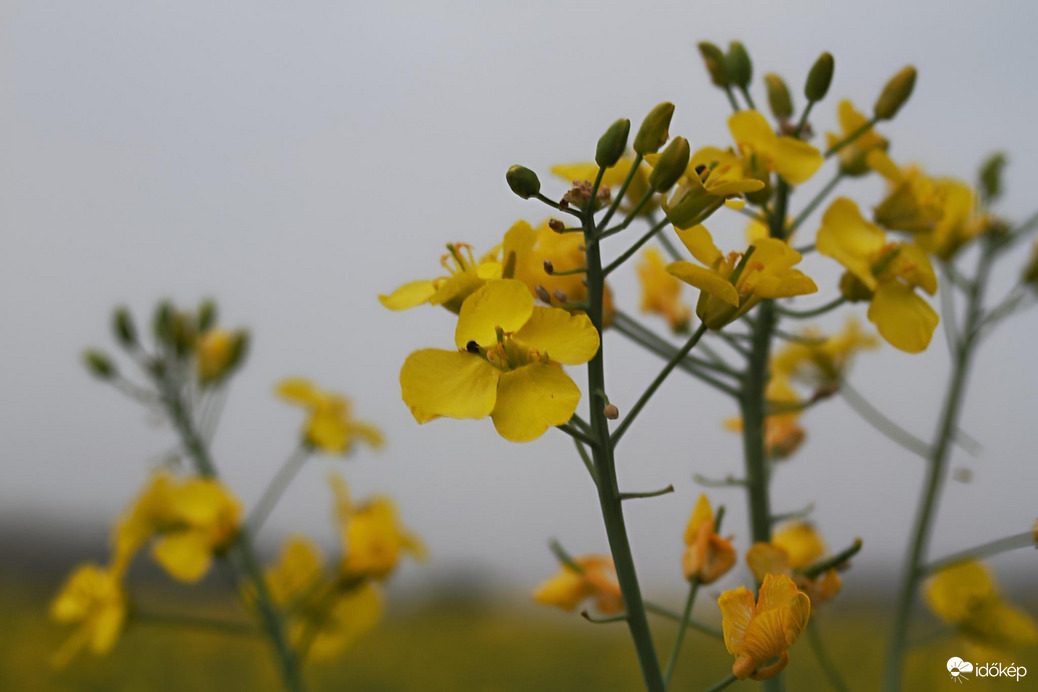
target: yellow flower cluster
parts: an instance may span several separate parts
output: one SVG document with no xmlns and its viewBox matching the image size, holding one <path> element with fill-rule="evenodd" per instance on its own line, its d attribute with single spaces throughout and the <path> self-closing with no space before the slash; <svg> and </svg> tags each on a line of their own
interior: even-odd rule
<svg viewBox="0 0 1038 692">
<path fill-rule="evenodd" d="M 302 433 L 303 443 L 332 455 L 348 455 L 353 449 L 354 444 L 358 439 L 377 449 L 383 447 L 384 439 L 380 431 L 371 424 L 355 420 L 352 414 L 352 405 L 346 398 L 338 394 L 322 390 L 303 378 L 287 378 L 278 384 L 277 393 L 280 397 L 307 410 L 309 417 Z"/>
</svg>

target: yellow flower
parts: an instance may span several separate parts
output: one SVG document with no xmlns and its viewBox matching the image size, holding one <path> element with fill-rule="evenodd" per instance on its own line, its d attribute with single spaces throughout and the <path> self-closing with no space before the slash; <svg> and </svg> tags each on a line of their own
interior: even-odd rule
<svg viewBox="0 0 1038 692">
<path fill-rule="evenodd" d="M 441 257 L 441 264 L 448 272 L 448 276 L 427 280 L 412 281 L 397 288 L 391 295 L 379 295 L 380 304 L 391 310 L 402 310 L 411 308 L 424 303 L 443 306 L 452 312 L 458 313 L 465 299 L 489 280 L 500 279 L 502 274 L 502 265 L 498 260 L 496 251 L 489 253 L 477 262 L 473 255 L 471 246 L 463 243 L 448 244 L 449 253 Z"/>
<path fill-rule="evenodd" d="M 154 559 L 175 579 L 188 582 L 199 581 L 208 570 L 214 553 L 222 551 L 234 541 L 241 520 L 242 506 L 219 481 L 202 477 L 176 478 L 167 473 L 158 473 L 117 524 L 115 532 L 115 564 L 121 570 L 142 546 L 154 537 L 152 552 Z"/>
<path fill-rule="evenodd" d="M 945 261 L 951 260 L 960 250 L 993 226 L 994 220 L 987 214 L 979 213 L 976 208 L 976 198 L 972 189 L 965 183 L 952 179 L 938 179 L 937 184 L 942 195 L 943 203 L 941 217 L 931 232 L 917 235 L 916 240 L 923 249 Z"/>
<path fill-rule="evenodd" d="M 76 630 L 52 656 L 51 663 L 56 667 L 63 667 L 85 648 L 95 655 L 103 655 L 113 648 L 125 624 L 128 607 L 127 598 L 121 582 L 122 576 L 121 570 L 105 568 L 95 564 L 85 564 L 77 567 L 67 579 L 50 606 L 50 615 L 52 619 L 63 624 L 78 624 Z"/>
<path fill-rule="evenodd" d="M 813 604 L 818 604 L 832 599 L 840 590 L 842 582 L 836 569 L 831 568 L 810 579 L 801 573 L 827 556 L 828 551 L 823 540 L 811 524 L 801 521 L 793 521 L 775 532 L 770 543 L 756 543 L 747 551 L 746 561 L 758 582 L 762 582 L 767 574 L 781 574 L 792 578 L 798 586 L 809 595 Z"/>
<path fill-rule="evenodd" d="M 561 309 L 536 306 L 525 284 L 514 279 L 489 283 L 471 296 L 462 307 L 455 334 L 458 351 L 427 349 L 414 352 L 406 359 L 400 374 L 402 396 L 418 423 L 424 423 L 441 416 L 478 419 L 491 416 L 498 433 L 507 440 L 520 442 L 536 439 L 550 427 L 567 422 L 573 415 L 580 397 L 580 390 L 558 364 L 582 364 L 594 357 L 599 347 L 598 332 L 584 313 L 571 314 Z"/>
<path fill-rule="evenodd" d="M 820 343 L 816 341 L 822 337 L 819 330 L 808 328 L 801 335 L 811 342 L 789 342 L 773 356 L 771 367 L 773 374 L 778 376 L 795 378 L 816 386 L 839 382 L 848 367 L 851 360 L 858 351 L 875 348 L 879 343 L 874 335 L 863 332 L 859 321 L 852 316 L 847 319 L 843 331 L 828 337 Z"/>
<path fill-rule="evenodd" d="M 928 176 L 917 166 L 900 167 L 881 150 L 873 149 L 866 154 L 866 161 L 869 167 L 876 171 L 888 181 L 888 194 L 874 210 L 874 217 L 877 223 L 888 229 L 913 233 L 932 232 L 944 214 L 944 190 L 935 179 Z"/>
<path fill-rule="evenodd" d="M 266 572 L 266 581 L 271 596 L 278 604 L 289 606 L 306 596 L 323 578 L 323 558 L 317 545 L 304 536 L 290 536 L 284 541 L 276 562 Z"/>
<path fill-rule="evenodd" d="M 362 636 L 374 628 L 382 617 L 383 609 L 382 600 L 377 587 L 371 581 L 367 581 L 338 594 L 330 606 L 321 612 L 313 614 L 312 618 L 319 618 L 320 624 L 317 635 L 313 639 L 309 654 L 316 660 L 328 660 L 340 654 L 351 646 Z M 310 624 L 304 619 L 293 623 L 290 628 L 290 636 L 293 642 L 300 642 L 309 630 Z"/>
<path fill-rule="evenodd" d="M 767 458 L 774 461 L 786 459 L 792 455 L 804 441 L 806 433 L 799 422 L 801 412 L 799 396 L 786 377 L 775 373 L 770 379 L 765 392 L 765 399 L 788 409 L 765 416 L 764 423 L 764 445 Z M 743 428 L 742 417 L 732 417 L 724 421 L 724 426 L 734 432 L 741 432 Z"/>
<path fill-rule="evenodd" d="M 818 290 L 813 280 L 792 267 L 800 261 L 801 255 L 779 239 L 764 238 L 756 243 L 750 256 L 732 252 L 726 257 L 716 246 L 706 228 L 700 225 L 684 230 L 677 230 L 678 236 L 693 256 L 706 268 L 684 260 L 669 264 L 666 270 L 679 279 L 701 290 L 696 313 L 709 328 L 717 330 L 746 313 L 762 299 L 780 298 L 813 293 Z"/>
<path fill-rule="evenodd" d="M 954 626 L 957 632 L 968 642 L 979 647 L 1001 651 L 1032 646 L 1038 642 L 1038 632 L 1032 617 L 1001 600 L 995 580 L 983 564 L 973 559 L 943 568 L 931 577 L 925 586 L 924 599 L 932 612 L 945 622 Z"/>
<path fill-rule="evenodd" d="M 358 505 L 352 503 L 346 483 L 339 474 L 330 474 L 329 479 L 335 496 L 336 512 L 339 519 L 344 549 L 342 567 L 343 573 L 352 578 L 384 579 L 392 573 L 405 553 L 409 553 L 418 560 L 425 559 L 425 549 L 420 539 L 412 533 L 401 523 L 395 504 L 389 497 L 375 496 Z"/>
<path fill-rule="evenodd" d="M 550 172 L 567 182 L 576 184 L 586 181 L 593 183 L 598 173 L 598 164 L 594 162 L 582 162 L 571 164 L 558 164 L 551 167 Z M 620 211 L 628 211 L 638 204 L 649 190 L 648 175 L 648 166 L 641 165 L 638 169 L 627 189 L 624 199 L 619 207 Z M 633 158 L 624 157 L 614 166 L 605 170 L 601 183 L 602 188 L 618 189 L 626 179 L 633 163 Z M 643 215 L 649 215 L 657 208 L 654 199 L 644 205 L 639 213 Z"/>
<path fill-rule="evenodd" d="M 658 314 L 664 317 L 674 332 L 687 332 L 691 318 L 691 308 L 681 300 L 682 283 L 667 271 L 662 255 L 657 248 L 647 248 L 642 254 L 642 261 L 636 267 L 642 290 L 641 311 Z"/>
<path fill-rule="evenodd" d="M 554 273 L 585 268 L 587 264 L 583 233 L 555 233 L 544 220 L 535 230 L 528 222 L 520 220 L 514 224 L 505 235 L 501 246 L 506 265 L 511 264 L 510 256 L 515 255 L 513 275 L 509 277 L 523 282 L 534 296 L 559 307 L 564 307 L 569 304 L 586 302 L 587 289 L 583 282 L 585 274 L 548 274 L 545 269 L 546 260 L 552 265 Z M 611 292 L 607 285 L 603 302 L 606 324 L 610 321 L 613 310 Z"/>
<path fill-rule="evenodd" d="M 232 361 L 235 345 L 235 334 L 229 330 L 220 328 L 214 328 L 206 331 L 198 337 L 197 346 L 197 359 L 198 377 L 202 384 L 219 380 L 226 372 Z"/>
<path fill-rule="evenodd" d="M 675 227 L 685 229 L 700 224 L 722 205 L 726 204 L 734 208 L 741 208 L 744 203 L 743 195 L 761 190 L 765 187 L 765 183 L 745 173 L 741 159 L 730 150 L 724 150 L 714 147 L 707 147 L 698 150 L 692 155 L 685 171 L 674 190 L 662 204 L 668 219 Z M 658 160 L 659 156 L 655 154 L 646 157 L 652 166 Z"/>
<path fill-rule="evenodd" d="M 873 127 L 857 137 L 854 141 L 842 147 L 838 153 L 841 171 L 846 175 L 855 177 L 865 175 L 870 169 L 866 161 L 866 155 L 872 150 L 886 151 L 889 145 L 888 140 L 879 134 Z M 842 132 L 838 134 L 827 133 L 827 146 L 831 148 L 866 124 L 867 118 L 855 109 L 852 103 L 845 98 L 838 105 L 838 118 Z"/>
<path fill-rule="evenodd" d="M 888 343 L 903 351 L 917 353 L 926 349 L 939 319 L 935 311 L 914 290 L 918 286 L 931 295 L 936 292 L 937 279 L 926 253 L 916 245 L 901 243 L 888 243 L 884 231 L 863 218 L 855 202 L 842 197 L 834 201 L 823 217 L 822 225 L 816 236 L 816 244 L 819 252 L 836 260 L 846 268 L 849 274 L 840 285 L 846 297 L 870 299 L 868 317 Z M 859 288 L 845 290 L 847 280 Z"/>
<path fill-rule="evenodd" d="M 813 146 L 792 136 L 777 136 L 762 114 L 753 110 L 744 110 L 731 115 L 728 121 L 730 131 L 749 170 L 767 172 L 774 171 L 786 182 L 792 185 L 800 184 L 812 177 L 825 160 L 822 154 Z"/>
<path fill-rule="evenodd" d="M 558 573 L 546 580 L 535 590 L 533 597 L 536 602 L 561 608 L 568 611 L 572 610 L 581 602 L 589 598 L 595 598 L 598 610 L 605 614 L 623 613 L 624 605 L 612 559 L 606 556 L 596 555 L 585 555 L 573 558 L 576 569 L 569 565 L 563 565 Z"/>
<path fill-rule="evenodd" d="M 766 574 L 755 602 L 753 591 L 743 587 L 723 592 L 718 601 L 723 620 L 722 627 L 726 648 L 736 659 L 732 669 L 735 676 L 741 680 L 751 677 L 758 680 L 768 679 L 782 671 L 788 663 L 788 650 L 806 626 L 810 616 L 811 604 L 809 597 L 798 589 L 794 582 L 785 575 Z M 778 661 L 764 668 L 760 667 L 777 657 Z"/>
<path fill-rule="evenodd" d="M 715 518 L 710 504 L 705 494 L 701 494 L 694 507 L 684 534 L 684 541 L 687 548 L 683 557 L 683 570 L 687 581 L 696 578 L 702 584 L 711 584 L 730 570 L 736 562 L 736 555 L 729 539 L 724 539 L 715 533 Z"/>
<path fill-rule="evenodd" d="M 379 429 L 373 425 L 353 418 L 351 402 L 341 395 L 319 389 L 306 379 L 295 377 L 282 380 L 278 385 L 276 392 L 282 399 L 306 408 L 311 413 L 302 434 L 305 443 L 329 454 L 347 455 L 352 452 L 355 441 L 361 440 L 377 449 L 383 447 L 384 439 Z"/>
</svg>

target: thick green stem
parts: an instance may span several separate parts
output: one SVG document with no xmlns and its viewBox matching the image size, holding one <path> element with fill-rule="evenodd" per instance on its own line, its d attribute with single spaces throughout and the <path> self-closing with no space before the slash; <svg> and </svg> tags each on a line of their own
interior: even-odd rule
<svg viewBox="0 0 1038 692">
<path fill-rule="evenodd" d="M 983 299 L 994 255 L 993 246 L 984 249 L 978 264 L 977 276 L 969 286 L 965 321 L 952 362 L 952 370 L 930 456 L 927 474 L 902 572 L 891 635 L 889 639 L 884 675 L 884 689 L 892 692 L 901 688 L 901 684 L 910 613 L 914 605 L 916 591 L 919 581 L 924 574 L 923 565 L 956 432 L 962 401 L 977 340 L 977 328 L 983 316 Z"/>
<path fill-rule="evenodd" d="M 229 552 L 232 559 L 250 582 L 255 594 L 255 599 L 261 624 L 270 639 L 279 660 L 284 687 L 291 692 L 301 692 L 304 688 L 301 672 L 295 654 L 291 648 L 283 630 L 280 613 L 273 604 L 247 528 L 244 524 L 239 530 L 237 537 Z M 206 477 L 216 478 L 218 475 L 207 448 L 194 425 L 178 390 L 164 378 L 160 383 L 166 408 L 177 431 L 199 474 Z"/>
<path fill-rule="evenodd" d="M 665 687 L 640 590 L 625 524 L 608 424 L 603 411 L 607 403 L 602 393 L 606 391 L 604 368 L 604 343 L 588 365 L 589 417 L 592 435 L 598 442 L 592 449 L 600 505 L 610 548 L 627 614 L 627 622 L 637 653 L 646 688 L 650 692 L 664 692 Z M 596 230 L 590 213 L 585 216 L 585 239 L 587 248 L 588 286 L 588 315 L 601 337 L 603 330 L 604 275 L 599 244 L 591 242 Z"/>
</svg>

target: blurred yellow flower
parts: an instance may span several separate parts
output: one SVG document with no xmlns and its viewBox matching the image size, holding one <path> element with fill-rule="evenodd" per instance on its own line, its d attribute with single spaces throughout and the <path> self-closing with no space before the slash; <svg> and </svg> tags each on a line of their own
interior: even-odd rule
<svg viewBox="0 0 1038 692">
<path fill-rule="evenodd" d="M 765 416 L 764 423 L 764 445 L 767 458 L 774 461 L 788 458 L 801 446 L 807 434 L 799 422 L 801 413 L 800 398 L 796 391 L 791 385 L 787 377 L 774 372 L 765 390 L 765 397 L 768 403 L 787 408 Z M 734 432 L 741 432 L 743 428 L 742 417 L 732 417 L 724 421 L 724 426 Z"/>
<path fill-rule="evenodd" d="M 846 175 L 857 177 L 867 174 L 870 169 L 866 161 L 866 154 L 874 149 L 885 152 L 889 145 L 888 140 L 879 134 L 873 127 L 857 137 L 854 141 L 844 146 L 839 150 L 840 170 Z M 849 100 L 845 99 L 838 103 L 837 114 L 841 129 L 839 134 L 827 133 L 827 147 L 832 147 L 864 126 L 868 120 L 863 114 L 857 111 Z"/>
<path fill-rule="evenodd" d="M 642 254 L 642 260 L 636 267 L 641 286 L 642 294 L 640 308 L 642 312 L 654 313 L 662 315 L 674 332 L 680 333 L 688 331 L 692 309 L 681 300 L 683 284 L 667 271 L 662 255 L 657 248 L 649 247 Z"/>
<path fill-rule="evenodd" d="M 767 574 L 781 574 L 793 579 L 798 586 L 809 595 L 813 604 L 818 604 L 832 599 L 840 590 L 842 582 L 836 569 L 831 568 L 810 579 L 801 573 L 827 556 L 828 551 L 822 538 L 811 524 L 803 521 L 793 521 L 776 530 L 770 543 L 756 543 L 747 551 L 746 561 L 758 582 L 762 582 Z"/>
<path fill-rule="evenodd" d="M 736 659 L 732 669 L 734 675 L 741 680 L 751 677 L 758 680 L 768 679 L 782 671 L 788 663 L 788 650 L 806 626 L 810 616 L 811 604 L 809 597 L 798 589 L 794 582 L 785 575 L 766 574 L 756 600 L 752 591 L 744 587 L 723 592 L 718 601 L 722 616 L 722 627 L 726 648 Z M 765 664 L 776 658 L 776 662 L 763 668 Z"/>
<path fill-rule="evenodd" d="M 271 596 L 279 605 L 286 606 L 302 598 L 319 584 L 323 576 L 323 559 L 320 549 L 314 542 L 303 536 L 293 535 L 285 539 L 275 563 L 266 572 L 267 585 Z"/>
<path fill-rule="evenodd" d="M 942 569 L 933 575 L 925 585 L 924 599 L 931 611 L 946 623 L 953 625 L 958 633 L 970 644 L 996 655 L 1010 650 L 1032 646 L 1038 642 L 1038 630 L 1033 619 L 1027 613 L 1004 602 L 1001 598 L 994 578 L 983 564 L 974 560 L 968 560 Z"/>
<path fill-rule="evenodd" d="M 701 584 L 711 584 L 730 570 L 736 562 L 736 555 L 730 540 L 721 537 L 715 531 L 715 517 L 708 499 L 705 494 L 701 494 L 697 500 L 684 533 L 684 542 L 687 547 L 682 560 L 683 570 L 687 580 L 697 579 Z"/>
<path fill-rule="evenodd" d="M 724 150 L 714 147 L 706 147 L 696 151 L 691 157 L 685 171 L 674 190 L 662 205 L 670 222 L 677 228 L 685 229 L 700 224 L 725 203 L 739 209 L 744 203 L 743 195 L 761 190 L 765 187 L 765 183 L 745 173 L 741 159 L 730 150 Z M 660 155 L 654 154 L 645 158 L 653 166 Z"/>
<path fill-rule="evenodd" d="M 193 583 L 202 578 L 208 570 L 214 553 L 222 551 L 234 541 L 241 520 L 242 508 L 239 501 L 217 480 L 199 477 L 176 478 L 167 473 L 154 474 L 148 485 L 117 523 L 115 531 L 115 563 L 117 571 L 123 569 L 138 549 L 153 538 L 152 556 L 173 578 Z"/>
<path fill-rule="evenodd" d="M 926 233 L 932 231 L 943 216 L 944 200 L 943 191 L 937 180 L 928 176 L 917 166 L 899 167 L 883 150 L 873 149 L 866 154 L 866 164 L 888 181 L 887 195 L 874 210 L 875 221 L 886 229 L 914 233 Z"/>
<path fill-rule="evenodd" d="M 303 641 L 316 618 L 319 622 L 319 629 L 311 643 L 309 653 L 314 660 L 327 660 L 333 658 L 349 648 L 362 636 L 374 628 L 381 619 L 383 611 L 382 599 L 378 589 L 371 581 L 366 581 L 350 589 L 337 594 L 329 607 L 308 620 L 304 619 L 293 623 L 290 629 L 290 636 L 293 642 Z"/>
<path fill-rule="evenodd" d="M 613 562 L 610 557 L 599 555 L 584 555 L 573 558 L 574 566 L 563 564 L 559 572 L 545 581 L 534 591 L 533 598 L 538 603 L 559 607 L 567 611 L 572 610 L 581 602 L 589 598 L 595 598 L 598 610 L 605 614 L 613 614 L 623 612 L 624 606 Z"/>
<path fill-rule="evenodd" d="M 728 124 L 739 151 L 749 170 L 768 172 L 774 171 L 786 182 L 792 185 L 799 185 L 812 177 L 824 161 L 822 154 L 813 146 L 792 136 L 778 136 L 761 113 L 753 110 L 742 110 L 729 117 Z"/>
<path fill-rule="evenodd" d="M 916 245 L 901 243 L 888 243 L 884 231 L 864 219 L 856 203 L 843 196 L 834 201 L 825 214 L 816 237 L 817 248 L 820 253 L 836 260 L 846 268 L 849 274 L 841 283 L 841 289 L 848 298 L 870 300 L 868 316 L 888 343 L 903 351 L 916 353 L 926 349 L 939 319 L 936 312 L 914 291 L 917 286 L 933 296 L 937 288 L 937 279 L 926 253 Z"/>
<path fill-rule="evenodd" d="M 352 406 L 349 400 L 338 394 L 319 389 L 306 379 L 294 377 L 282 380 L 278 385 L 276 392 L 282 399 L 306 408 L 310 415 L 302 434 L 305 443 L 329 454 L 345 455 L 351 453 L 355 441 L 362 440 L 376 449 L 382 447 L 384 440 L 379 429 L 368 423 L 355 420 L 352 414 Z"/>
<path fill-rule="evenodd" d="M 77 567 L 69 576 L 50 605 L 50 617 L 61 624 L 77 624 L 75 631 L 52 656 L 51 663 L 56 667 L 64 667 L 79 653 L 85 649 L 96 655 L 103 655 L 112 649 L 125 625 L 128 608 L 127 598 L 121 582 L 122 574 L 119 569 L 105 568 L 95 564 L 85 564 Z"/>
<path fill-rule="evenodd" d="M 424 303 L 443 306 L 452 312 L 457 313 L 465 299 L 489 280 L 501 278 L 502 267 L 497 258 L 497 251 L 492 251 L 477 261 L 474 256 L 470 245 L 463 243 L 448 244 L 449 253 L 441 257 L 441 264 L 448 272 L 447 276 L 426 280 L 412 281 L 401 286 L 392 293 L 379 295 L 379 301 L 385 307 L 391 310 L 402 310 L 411 308 Z"/>
<path fill-rule="evenodd" d="M 226 372 L 232 361 L 235 345 L 235 334 L 229 330 L 221 328 L 212 328 L 199 335 L 197 342 L 197 359 L 198 377 L 202 384 L 219 380 Z"/>
<path fill-rule="evenodd" d="M 793 378 L 815 386 L 836 383 L 842 378 L 854 356 L 861 350 L 872 349 L 879 345 L 875 335 L 863 332 L 859 321 L 851 315 L 846 321 L 844 329 L 820 342 L 822 335 L 817 329 L 808 328 L 800 334 L 808 341 L 788 342 L 772 357 L 771 368 L 773 375 Z"/>
<path fill-rule="evenodd" d="M 335 498 L 336 513 L 339 519 L 343 548 L 342 571 L 350 578 L 367 578 L 382 580 L 392 573 L 405 553 L 410 553 L 415 559 L 424 560 L 426 555 L 425 548 L 420 539 L 401 523 L 395 504 L 389 497 L 379 496 L 373 497 L 358 505 L 352 503 L 346 483 L 339 474 L 330 474 L 329 479 Z"/>
<path fill-rule="evenodd" d="M 589 361 L 599 350 L 599 333 L 584 313 L 571 314 L 561 309 L 536 306 L 525 284 L 516 280 L 504 280 L 489 283 L 471 296 L 462 307 L 455 334 L 457 352 L 430 348 L 417 351 L 407 357 L 400 374 L 402 398 L 420 424 L 442 416 L 479 419 L 490 415 L 499 434 L 507 440 L 522 442 L 539 438 L 549 427 L 567 422 L 572 417 L 580 398 L 580 390 L 558 364 L 578 365 Z"/>
<path fill-rule="evenodd" d="M 676 233 L 690 253 L 705 267 L 686 261 L 672 262 L 666 270 L 681 280 L 701 290 L 696 311 L 700 319 L 711 329 L 717 330 L 743 315 L 762 299 L 787 297 L 812 293 L 818 290 L 813 280 L 792 267 L 800 261 L 801 255 L 779 239 L 763 238 L 754 246 L 751 256 L 733 252 L 726 257 L 714 243 L 710 234 L 704 226 L 699 225 L 685 230 L 678 229 Z"/>
<path fill-rule="evenodd" d="M 593 183 L 598 173 L 599 165 L 593 161 L 569 164 L 556 164 L 551 167 L 550 172 L 568 183 L 578 184 L 585 181 Z M 625 197 L 618 208 L 622 211 L 630 211 L 638 204 L 650 189 L 648 181 L 649 171 L 647 166 L 641 164 L 627 189 Z M 602 187 L 617 190 L 626 179 L 631 169 L 633 158 L 626 156 L 618 161 L 616 165 L 605 170 L 601 183 Z M 655 200 L 651 200 L 640 209 L 640 215 L 650 215 L 657 207 Z"/>
</svg>

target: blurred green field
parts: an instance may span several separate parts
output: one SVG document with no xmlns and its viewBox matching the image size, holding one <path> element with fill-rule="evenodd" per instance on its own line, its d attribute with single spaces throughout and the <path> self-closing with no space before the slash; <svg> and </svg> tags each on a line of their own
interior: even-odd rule
<svg viewBox="0 0 1038 692">
<path fill-rule="evenodd" d="M 354 690 L 364 692 L 395 692 L 404 690 L 493 692 L 594 690 L 603 692 L 641 689 L 636 661 L 623 624 L 593 625 L 574 615 L 531 606 L 500 607 L 454 598 L 441 598 L 394 608 L 378 628 L 336 661 L 312 663 L 306 671 L 311 690 Z M 262 641 L 224 634 L 140 624 L 128 630 L 108 658 L 81 657 L 64 671 L 52 671 L 46 659 L 68 632 L 44 618 L 48 594 L 42 582 L 4 581 L 0 605 L 0 691 L 192 692 L 281 689 Z M 878 690 L 885 621 L 876 608 L 836 604 L 816 616 L 828 648 L 852 690 Z M 718 640 L 690 631 L 672 690 L 701 691 L 728 674 L 731 660 Z M 906 691 L 958 689 L 943 668 L 949 656 L 965 654 L 952 637 L 938 635 L 912 655 Z M 786 690 L 831 690 L 806 639 L 792 648 Z M 1014 661 L 1032 670 L 1026 681 L 969 679 L 968 690 L 1033 690 L 1038 679 L 1038 658 L 1032 650 Z M 215 593 L 195 594 L 191 596 L 192 611 L 216 617 L 229 614 Z M 660 652 L 668 651 L 676 628 L 662 620 L 655 629 Z M 151 600 L 166 613 L 174 606 L 165 594 Z M 733 684 L 729 689 L 757 689 L 757 682 Z"/>
</svg>

